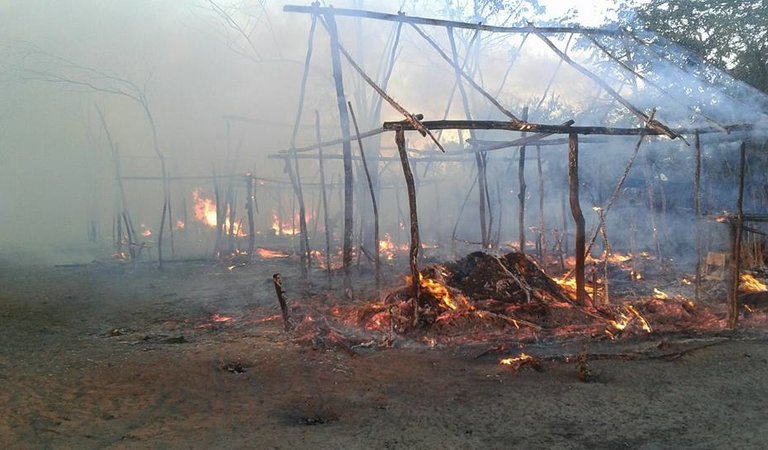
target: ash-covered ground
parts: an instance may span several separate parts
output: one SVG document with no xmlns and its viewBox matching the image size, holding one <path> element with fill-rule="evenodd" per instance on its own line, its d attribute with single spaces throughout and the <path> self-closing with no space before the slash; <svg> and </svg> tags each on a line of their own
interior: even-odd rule
<svg viewBox="0 0 768 450">
<path fill-rule="evenodd" d="M 0 377 L 4 383 L 0 396 L 0 445 L 4 448 L 702 448 L 764 448 L 768 443 L 768 425 L 763 398 L 768 397 L 768 348 L 765 335 L 749 326 L 737 332 L 639 333 L 614 340 L 587 338 L 517 342 L 510 327 L 509 339 L 477 340 L 461 344 L 443 344 L 425 332 L 398 336 L 383 349 L 372 333 L 370 343 L 359 337 L 337 346 L 329 339 L 303 339 L 300 331 L 284 332 L 271 275 L 282 272 L 292 313 L 297 319 L 344 304 L 335 291 L 325 291 L 321 272 L 314 274 L 316 288 L 303 289 L 295 260 L 285 259 L 234 267 L 203 262 L 169 264 L 163 272 L 147 265 L 94 264 L 71 267 L 18 266 L 5 263 L 0 273 Z M 542 371 L 499 365 L 499 359 L 524 352 L 539 359 Z M 355 284 L 360 297 L 374 294 L 368 281 Z M 379 296 L 403 286 L 395 282 L 381 290 Z M 579 355 L 586 355 L 588 382 Z"/>
</svg>

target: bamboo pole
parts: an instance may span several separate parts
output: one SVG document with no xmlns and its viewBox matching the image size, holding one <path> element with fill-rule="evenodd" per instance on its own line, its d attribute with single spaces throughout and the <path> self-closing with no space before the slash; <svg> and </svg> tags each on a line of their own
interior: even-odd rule
<svg viewBox="0 0 768 450">
<path fill-rule="evenodd" d="M 379 234 L 379 218 L 378 207 L 374 188 L 369 169 L 366 160 L 362 140 L 359 133 L 359 129 L 354 111 L 351 102 L 348 102 L 349 110 L 350 114 L 358 140 L 359 148 L 363 166 L 370 193 L 374 217 L 374 239 L 375 277 L 377 291 L 380 287 L 380 274 L 381 270 L 380 263 Z"/>
<path fill-rule="evenodd" d="M 402 167 L 407 189 L 409 203 L 410 233 L 409 265 L 411 273 L 412 287 L 413 325 L 418 325 L 419 319 L 419 308 L 420 274 L 418 268 L 418 257 L 420 246 L 419 229 L 417 211 L 416 193 L 413 175 L 408 159 L 405 142 L 405 136 L 403 128 L 396 131 L 395 138 L 401 160 Z"/>
<path fill-rule="evenodd" d="M 739 317 L 739 306 L 738 291 L 740 280 L 741 246 L 744 219 L 743 208 L 746 156 L 746 143 L 742 142 L 740 149 L 739 178 L 739 185 L 735 219 L 731 223 L 732 248 L 731 255 L 731 270 L 728 303 L 728 323 L 730 328 L 733 329 L 737 328 Z"/>
<path fill-rule="evenodd" d="M 353 183 L 349 118 L 344 90 L 342 69 L 340 59 L 340 47 L 334 12 L 324 13 L 325 24 L 330 40 L 332 67 L 336 93 L 342 139 L 343 139 L 342 147 L 344 158 L 343 162 L 344 170 L 344 218 L 343 241 L 342 260 L 344 272 L 344 290 L 346 298 L 351 298 L 352 294 L 351 276 L 352 254 L 353 214 Z"/>
<path fill-rule="evenodd" d="M 571 211 L 576 227 L 576 233 L 575 256 L 576 260 L 575 269 L 577 296 L 577 302 L 582 305 L 592 306 L 586 295 L 585 286 L 585 220 L 581 209 L 579 197 L 578 153 L 578 135 L 572 133 L 569 137 L 568 168 L 569 194 Z"/>
</svg>

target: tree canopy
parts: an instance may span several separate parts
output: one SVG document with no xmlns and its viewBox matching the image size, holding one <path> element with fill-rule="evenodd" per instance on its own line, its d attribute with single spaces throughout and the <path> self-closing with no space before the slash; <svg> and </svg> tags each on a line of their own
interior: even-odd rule
<svg viewBox="0 0 768 450">
<path fill-rule="evenodd" d="M 768 2 L 764 0 L 652 0 L 645 2 L 632 1 L 619 8 L 621 20 L 632 25 L 639 25 L 660 35 L 702 56 L 705 61 L 727 71 L 733 76 L 768 94 Z"/>
</svg>

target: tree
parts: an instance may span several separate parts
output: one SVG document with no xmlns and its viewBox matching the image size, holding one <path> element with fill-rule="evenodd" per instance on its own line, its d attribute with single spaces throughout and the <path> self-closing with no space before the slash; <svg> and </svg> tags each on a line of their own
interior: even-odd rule
<svg viewBox="0 0 768 450">
<path fill-rule="evenodd" d="M 633 0 L 619 7 L 619 19 L 630 26 L 638 25 L 674 42 L 701 56 L 707 62 L 727 71 L 734 77 L 747 83 L 763 92 L 768 93 L 768 2 L 764 0 L 653 0 L 639 3 Z"/>
</svg>

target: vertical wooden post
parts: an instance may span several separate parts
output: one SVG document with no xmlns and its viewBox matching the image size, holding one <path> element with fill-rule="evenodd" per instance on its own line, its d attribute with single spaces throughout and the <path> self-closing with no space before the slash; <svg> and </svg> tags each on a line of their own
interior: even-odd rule
<svg viewBox="0 0 768 450">
<path fill-rule="evenodd" d="M 247 194 L 246 205 L 248 220 L 248 256 L 249 260 L 253 260 L 253 254 L 255 246 L 255 221 L 254 217 L 255 195 L 255 180 L 252 173 L 248 172 L 245 177 Z"/>
<path fill-rule="evenodd" d="M 571 212 L 576 226 L 575 249 L 575 271 L 577 294 L 577 303 L 592 306 L 586 296 L 585 285 L 585 220 L 581 209 L 579 195 L 578 156 L 578 135 L 572 132 L 569 137 L 568 167 L 569 197 Z"/>
<path fill-rule="evenodd" d="M 348 102 L 349 110 L 351 116 L 360 150 L 362 164 L 369 188 L 371 199 L 374 218 L 374 238 L 373 240 L 375 264 L 375 279 L 377 291 L 380 287 L 380 260 L 379 237 L 379 218 L 378 207 L 372 178 L 367 163 L 362 141 L 358 125 L 352 106 L 351 102 Z M 364 221 L 361 217 L 361 229 Z"/>
<path fill-rule="evenodd" d="M 696 232 L 696 256 L 695 275 L 694 298 L 697 303 L 700 299 L 701 279 L 702 248 L 701 223 L 701 197 L 700 193 L 701 187 L 701 148 L 699 131 L 695 131 L 695 156 L 694 179 L 694 193 L 693 201 Z"/>
<path fill-rule="evenodd" d="M 538 257 L 542 265 L 546 265 L 546 241 L 545 228 L 544 205 L 544 182 L 542 166 L 541 152 L 541 148 L 538 144 L 536 147 L 539 196 L 539 232 L 538 241 L 539 253 Z"/>
<path fill-rule="evenodd" d="M 519 248 L 521 253 L 525 253 L 525 199 L 526 195 L 525 168 L 526 146 L 524 145 L 520 147 L 519 154 L 518 173 L 519 189 L 518 198 L 519 202 L 518 221 L 519 243 Z M 528 120 L 528 106 L 525 106 L 523 110 L 522 118 L 523 122 Z M 525 137 L 527 133 L 523 132 L 521 136 Z"/>
<path fill-rule="evenodd" d="M 417 263 L 420 246 L 420 242 L 417 210 L 416 193 L 413 175 L 408 159 L 405 143 L 405 134 L 403 128 L 397 128 L 395 138 L 401 162 L 407 189 L 409 205 L 410 229 L 410 239 L 409 260 L 412 282 L 412 303 L 414 311 L 413 325 L 416 326 L 419 320 L 419 309 L 418 309 L 420 285 L 420 276 Z"/>
<path fill-rule="evenodd" d="M 481 240 L 483 249 L 489 248 L 489 233 L 487 219 L 486 208 L 491 206 L 487 204 L 486 169 L 485 159 L 483 153 L 476 150 L 474 152 L 478 172 L 479 194 L 479 208 L 481 232 Z M 472 120 L 468 97 L 463 84 L 462 74 L 452 27 L 448 27 L 447 31 L 451 47 L 451 51 L 456 80 L 460 92 L 465 115 L 467 120 Z M 475 139 L 475 134 L 474 130 L 470 130 L 470 135 L 473 140 Z"/>
<path fill-rule="evenodd" d="M 338 35 L 335 17 L 331 12 L 324 15 L 330 40 L 332 67 L 333 76 L 335 84 L 341 131 L 344 174 L 344 221 L 342 258 L 344 271 L 344 286 L 345 296 L 350 298 L 352 294 L 351 278 L 352 252 L 353 214 L 353 183 L 349 117 L 343 83 L 343 78 L 340 60 L 340 55 Z"/>
<path fill-rule="evenodd" d="M 325 254 L 326 270 L 329 288 L 333 287 L 332 286 L 331 249 L 331 234 L 328 211 L 328 203 L 326 187 L 326 182 L 324 166 L 323 147 L 319 146 L 318 151 L 321 191 L 321 196 L 323 212 L 323 216 L 325 235 Z M 315 127 L 316 139 L 319 145 L 321 142 L 319 112 L 315 110 Z"/>
<path fill-rule="evenodd" d="M 731 240 L 732 244 L 730 280 L 728 302 L 728 321 L 730 329 L 735 329 L 738 324 L 739 312 L 738 291 L 740 279 L 741 246 L 744 216 L 743 215 L 743 205 L 744 185 L 746 158 L 746 143 L 742 142 L 740 149 L 739 182 L 736 217 L 731 225 Z"/>
</svg>

